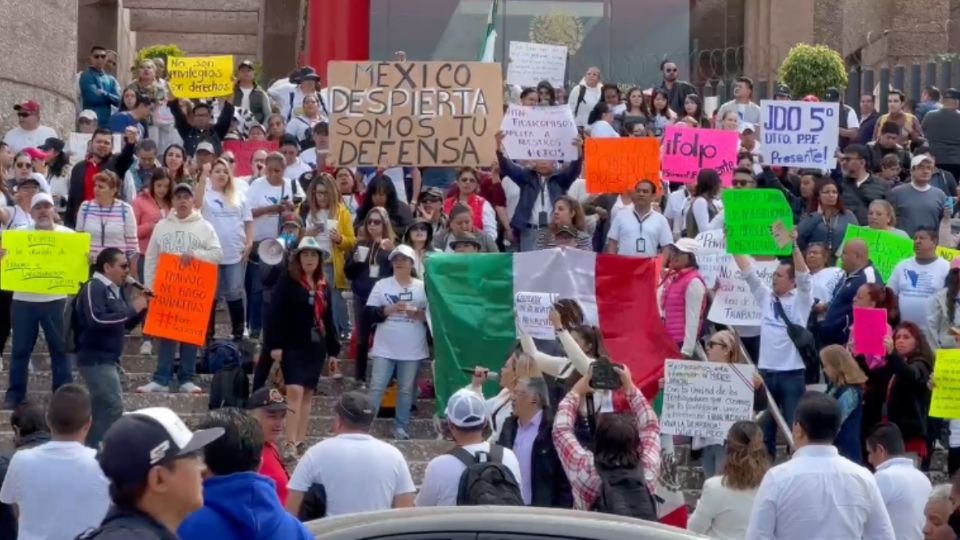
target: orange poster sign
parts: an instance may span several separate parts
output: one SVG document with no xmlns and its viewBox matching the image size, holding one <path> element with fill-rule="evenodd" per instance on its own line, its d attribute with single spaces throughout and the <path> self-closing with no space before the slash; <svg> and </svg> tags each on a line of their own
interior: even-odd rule
<svg viewBox="0 0 960 540">
<path fill-rule="evenodd" d="M 181 262 L 179 256 L 166 253 L 160 255 L 157 265 L 153 291 L 155 296 L 150 302 L 143 333 L 150 336 L 200 346 L 204 343 L 217 285 L 217 265 L 200 261 L 195 259 L 185 266 Z"/>
<path fill-rule="evenodd" d="M 585 142 L 585 168 L 584 173 L 588 194 L 618 193 L 633 191 L 637 182 L 643 179 L 651 180 L 660 186 L 660 154 L 659 141 L 655 138 L 588 138 Z"/>
</svg>

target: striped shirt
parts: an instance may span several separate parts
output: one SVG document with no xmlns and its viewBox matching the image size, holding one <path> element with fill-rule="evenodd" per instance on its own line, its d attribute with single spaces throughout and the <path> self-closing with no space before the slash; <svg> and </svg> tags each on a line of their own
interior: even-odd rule
<svg viewBox="0 0 960 540">
<path fill-rule="evenodd" d="M 107 207 L 102 206 L 93 199 L 82 203 L 78 212 L 76 228 L 76 232 L 88 232 L 91 236 L 91 257 L 95 258 L 100 252 L 109 247 L 117 248 L 126 253 L 140 253 L 139 249 L 136 220 L 132 207 L 125 202 L 116 199 L 111 206 Z"/>
</svg>

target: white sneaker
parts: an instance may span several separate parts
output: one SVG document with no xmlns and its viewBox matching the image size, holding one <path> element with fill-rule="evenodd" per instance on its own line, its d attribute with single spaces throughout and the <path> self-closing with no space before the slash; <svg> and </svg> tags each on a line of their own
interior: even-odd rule
<svg viewBox="0 0 960 540">
<path fill-rule="evenodd" d="M 203 393 L 203 389 L 198 386 L 192 382 L 188 382 L 183 384 L 178 388 L 181 393 L 195 394 L 199 394 Z"/>
<path fill-rule="evenodd" d="M 137 393 L 169 393 L 170 391 L 169 387 L 165 386 L 153 381 L 152 381 L 147 384 L 137 388 Z"/>
<path fill-rule="evenodd" d="M 139 352 L 140 355 L 152 355 L 152 342 L 149 340 L 144 340 L 141 345 Z"/>
</svg>

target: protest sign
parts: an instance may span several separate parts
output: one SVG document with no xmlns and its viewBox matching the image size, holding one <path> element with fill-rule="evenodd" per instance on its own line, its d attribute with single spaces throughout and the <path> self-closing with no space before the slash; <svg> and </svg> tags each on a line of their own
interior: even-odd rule
<svg viewBox="0 0 960 540">
<path fill-rule="evenodd" d="M 500 128 L 503 111 L 503 93 L 501 67 L 498 63 L 459 62 L 329 62 L 328 70 L 331 122 L 331 145 L 329 157 L 333 165 L 362 167 L 397 166 L 488 166 L 496 160 L 496 143 L 494 135 Z"/>
<path fill-rule="evenodd" d="M 84 160 L 88 152 L 90 142 L 93 136 L 93 133 L 82 133 L 75 132 L 70 133 L 66 145 L 66 149 L 70 155 L 71 162 L 75 163 Z M 123 142 L 123 134 L 113 134 L 113 152 L 118 153 L 122 150 Z"/>
<path fill-rule="evenodd" d="M 675 435 L 693 436 L 724 440 L 734 422 L 753 419 L 754 388 L 753 383 L 754 366 L 750 364 L 729 364 L 713 362 L 668 359 L 665 363 L 665 382 L 663 390 L 663 407 L 660 419 L 661 433 Z"/>
<path fill-rule="evenodd" d="M 81 284 L 87 281 L 89 274 L 90 235 L 86 233 L 15 230 L 3 231 L 2 246 L 6 253 L 0 264 L 0 289 L 8 291 L 53 295 L 67 295 L 76 294 Z"/>
<path fill-rule="evenodd" d="M 960 254 L 960 250 L 937 246 L 936 251 L 937 256 L 944 259 L 948 262 L 952 262 L 953 259 L 959 254 Z"/>
<path fill-rule="evenodd" d="M 150 303 L 144 327 L 144 334 L 151 336 L 200 346 L 204 344 L 217 284 L 217 265 L 193 259 L 188 265 L 182 264 L 179 256 L 167 253 L 161 253 L 158 260 L 153 290 L 155 296 Z"/>
<path fill-rule="evenodd" d="M 567 55 L 567 47 L 563 46 L 535 43 L 511 41 L 509 49 L 509 61 L 507 73 L 507 83 L 523 87 L 536 87 L 540 81 L 547 80 L 555 88 L 563 87 L 565 78 Z"/>
<path fill-rule="evenodd" d="M 510 105 L 500 127 L 505 136 L 503 141 L 506 155 L 513 160 L 575 161 L 579 156 L 579 151 L 574 141 L 579 136 L 571 109 L 567 106 L 545 107 L 528 107 L 517 105 Z"/>
<path fill-rule="evenodd" d="M 886 354 L 884 343 L 884 339 L 887 334 L 887 309 L 881 309 L 854 307 L 853 312 L 854 354 L 861 354 L 873 356 L 882 356 Z"/>
<path fill-rule="evenodd" d="M 708 319 L 718 324 L 758 326 L 762 321 L 762 312 L 760 307 L 746 282 L 739 275 L 739 270 L 730 256 L 725 264 L 721 268 L 721 272 L 717 277 L 717 289 L 708 314 Z M 753 267 L 759 279 L 767 285 L 771 285 L 773 274 L 779 265 L 777 260 L 771 261 L 754 261 Z"/>
<path fill-rule="evenodd" d="M 175 98 L 212 98 L 233 95 L 233 55 L 223 55 L 221 56 L 193 57 L 177 57 L 171 56 L 167 58 L 167 69 L 169 89 Z"/>
<path fill-rule="evenodd" d="M 761 144 L 760 148 L 764 166 L 805 167 L 824 169 L 832 169 L 836 167 L 835 151 L 839 140 L 839 119 L 840 111 L 838 103 L 761 100 L 762 115 Z"/>
<path fill-rule="evenodd" d="M 248 141 L 227 140 L 222 143 L 223 151 L 231 151 L 234 155 L 234 177 L 250 176 L 253 173 L 251 160 L 255 152 L 259 150 L 265 150 L 268 154 L 278 150 L 278 141 Z"/>
<path fill-rule="evenodd" d="M 696 237 L 697 246 L 695 257 L 700 274 L 708 288 L 712 289 L 715 285 L 719 276 L 725 273 L 724 268 L 733 263 L 733 258 L 726 251 L 726 239 L 722 230 L 710 230 L 699 233 Z"/>
<path fill-rule="evenodd" d="M 534 338 L 552 340 L 557 336 L 555 330 L 549 319 L 549 314 L 558 298 L 558 294 L 552 293 L 524 292 L 517 292 L 514 298 L 514 304 L 518 329 L 518 333 L 524 333 Z"/>
<path fill-rule="evenodd" d="M 740 142 L 738 134 L 734 131 L 667 126 L 663 140 L 662 169 L 664 181 L 690 183 L 695 182 L 699 171 L 706 168 L 716 170 L 721 178 L 722 185 L 728 187 L 732 185 L 733 172 L 736 168 L 736 157 Z"/>
<path fill-rule="evenodd" d="M 644 179 L 653 181 L 660 188 L 660 156 L 659 141 L 655 138 L 588 138 L 585 142 L 584 153 L 585 157 L 584 174 L 588 194 L 595 194 L 633 192 L 637 182 Z"/>
<path fill-rule="evenodd" d="M 844 244 L 853 239 L 860 239 L 867 245 L 869 259 L 880 274 L 884 282 L 888 282 L 894 268 L 898 262 L 914 256 L 913 240 L 895 235 L 889 232 L 863 227 L 851 225 L 847 227 L 843 241 Z M 836 264 L 840 266 L 841 260 Z"/>
<path fill-rule="evenodd" d="M 932 393 L 929 416 L 938 418 L 953 419 L 960 419 L 960 349 L 937 349 L 933 375 L 934 387 Z"/>
<path fill-rule="evenodd" d="M 779 221 L 787 231 L 793 230 L 793 213 L 782 192 L 777 189 L 735 189 L 722 192 L 725 226 L 727 233 L 727 252 L 736 255 L 768 255 L 772 256 L 791 255 L 793 246 L 789 241 L 785 246 L 775 240 L 772 229 Z"/>
</svg>

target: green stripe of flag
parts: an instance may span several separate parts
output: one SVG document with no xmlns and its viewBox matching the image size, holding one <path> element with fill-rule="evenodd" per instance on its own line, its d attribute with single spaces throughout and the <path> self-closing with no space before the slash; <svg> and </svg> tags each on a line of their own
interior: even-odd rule
<svg viewBox="0 0 960 540">
<path fill-rule="evenodd" d="M 495 29 L 499 0 L 493 0 L 490 12 L 489 12 L 486 26 L 480 46 L 480 50 L 478 56 L 479 61 L 484 62 L 494 62 L 495 54 L 495 47 L 497 35 L 496 28 Z"/>
</svg>

